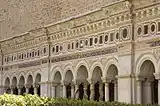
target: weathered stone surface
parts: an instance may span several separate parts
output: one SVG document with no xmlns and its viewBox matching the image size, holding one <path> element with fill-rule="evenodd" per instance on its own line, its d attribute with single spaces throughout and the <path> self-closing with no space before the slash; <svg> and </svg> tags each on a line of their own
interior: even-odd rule
<svg viewBox="0 0 160 106">
<path fill-rule="evenodd" d="M 1 39 L 6 39 L 6 38 L 15 36 L 25 32 L 29 30 L 38 28 L 42 26 L 50 24 L 60 20 L 79 15 L 88 11 L 91 11 L 108 4 L 109 3 L 117 1 L 120 1 L 118 0 L 1 0 L 0 3 L 0 35 Z"/>
</svg>

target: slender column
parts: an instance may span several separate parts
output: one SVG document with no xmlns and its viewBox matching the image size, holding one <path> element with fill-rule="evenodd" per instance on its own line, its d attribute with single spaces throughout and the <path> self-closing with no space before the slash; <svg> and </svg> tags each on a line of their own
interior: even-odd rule
<svg viewBox="0 0 160 106">
<path fill-rule="evenodd" d="M 99 86 L 99 90 L 100 96 L 99 100 L 103 101 L 103 83 L 100 83 Z"/>
<path fill-rule="evenodd" d="M 66 86 L 67 85 L 63 84 L 63 98 L 66 98 Z"/>
<path fill-rule="evenodd" d="M 148 94 L 144 97 L 146 97 L 146 104 L 151 104 L 152 103 L 152 99 L 151 86 L 151 82 L 145 82 L 145 84 L 146 92 L 144 92 Z"/>
<path fill-rule="evenodd" d="M 13 90 L 15 89 L 11 88 L 11 94 L 13 94 Z"/>
<path fill-rule="evenodd" d="M 74 98 L 74 85 L 71 85 L 71 98 Z"/>
<path fill-rule="evenodd" d="M 109 83 L 107 82 L 105 82 L 105 101 L 109 101 Z"/>
<path fill-rule="evenodd" d="M 30 85 L 27 84 L 25 85 L 26 89 L 26 94 L 29 94 L 29 91 Z"/>
<path fill-rule="evenodd" d="M 94 85 L 94 83 L 91 83 L 90 86 L 90 100 L 94 100 L 95 93 L 94 88 L 95 90 Z"/>
<path fill-rule="evenodd" d="M 22 94 L 21 93 L 21 88 L 19 86 L 18 91 L 18 95 Z"/>
<path fill-rule="evenodd" d="M 77 100 L 79 97 L 79 85 L 77 84 L 75 84 L 75 91 L 74 96 Z"/>
<path fill-rule="evenodd" d="M 83 99 L 88 99 L 87 93 L 87 89 L 88 85 L 87 83 L 84 83 L 84 94 Z"/>
<path fill-rule="evenodd" d="M 38 91 L 36 86 L 35 88 L 34 86 L 34 94 L 37 94 L 37 90 Z"/>
<path fill-rule="evenodd" d="M 137 88 L 137 104 L 141 104 L 142 102 L 142 80 L 141 82 L 140 80 L 136 82 Z"/>
<path fill-rule="evenodd" d="M 118 86 L 117 81 L 114 85 L 114 101 L 117 101 L 118 99 Z"/>
<path fill-rule="evenodd" d="M 52 84 L 52 97 L 55 98 L 56 96 L 56 84 Z"/>
</svg>

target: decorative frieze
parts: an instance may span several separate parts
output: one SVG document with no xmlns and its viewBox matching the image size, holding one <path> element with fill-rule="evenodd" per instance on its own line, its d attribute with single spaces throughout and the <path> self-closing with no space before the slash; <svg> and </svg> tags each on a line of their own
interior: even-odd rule
<svg viewBox="0 0 160 106">
<path fill-rule="evenodd" d="M 69 60 L 77 59 L 90 57 L 95 56 L 109 54 L 118 52 L 118 48 L 116 47 L 112 47 L 110 48 L 102 49 L 94 51 L 92 51 L 85 53 L 86 52 L 83 53 L 73 54 L 69 56 L 62 56 L 54 57 L 52 60 L 52 62 L 57 62 Z"/>
</svg>

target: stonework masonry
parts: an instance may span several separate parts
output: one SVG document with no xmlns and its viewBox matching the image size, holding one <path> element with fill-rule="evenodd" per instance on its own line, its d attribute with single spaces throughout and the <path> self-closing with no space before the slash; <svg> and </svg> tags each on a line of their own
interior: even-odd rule
<svg viewBox="0 0 160 106">
<path fill-rule="evenodd" d="M 160 103 L 160 0 L 38 0 L 23 0 L 1 1 L 0 6 L 0 32 L 0 94 L 6 93 L 17 94 L 25 94 L 23 93 L 37 94 L 41 96 L 70 98 L 95 100 L 114 101 L 124 102 L 136 104 L 149 104 Z"/>
</svg>

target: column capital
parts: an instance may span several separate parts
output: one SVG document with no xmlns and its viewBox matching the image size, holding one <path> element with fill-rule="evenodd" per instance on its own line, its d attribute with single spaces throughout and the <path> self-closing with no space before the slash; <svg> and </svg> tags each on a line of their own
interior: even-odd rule
<svg viewBox="0 0 160 106">
<path fill-rule="evenodd" d="M 25 84 L 26 89 L 27 88 L 31 88 L 32 84 Z"/>
<path fill-rule="evenodd" d="M 154 73 L 155 79 L 160 80 L 160 72 L 158 73 Z"/>
<path fill-rule="evenodd" d="M 16 86 L 18 87 L 16 88 L 20 89 L 24 87 L 25 86 L 20 84 Z"/>
<path fill-rule="evenodd" d="M 10 87 L 11 89 L 15 89 L 16 87 L 16 85 L 11 85 Z"/>
<path fill-rule="evenodd" d="M 40 85 L 39 83 L 34 83 L 33 86 L 34 88 L 38 88 Z"/>
</svg>

